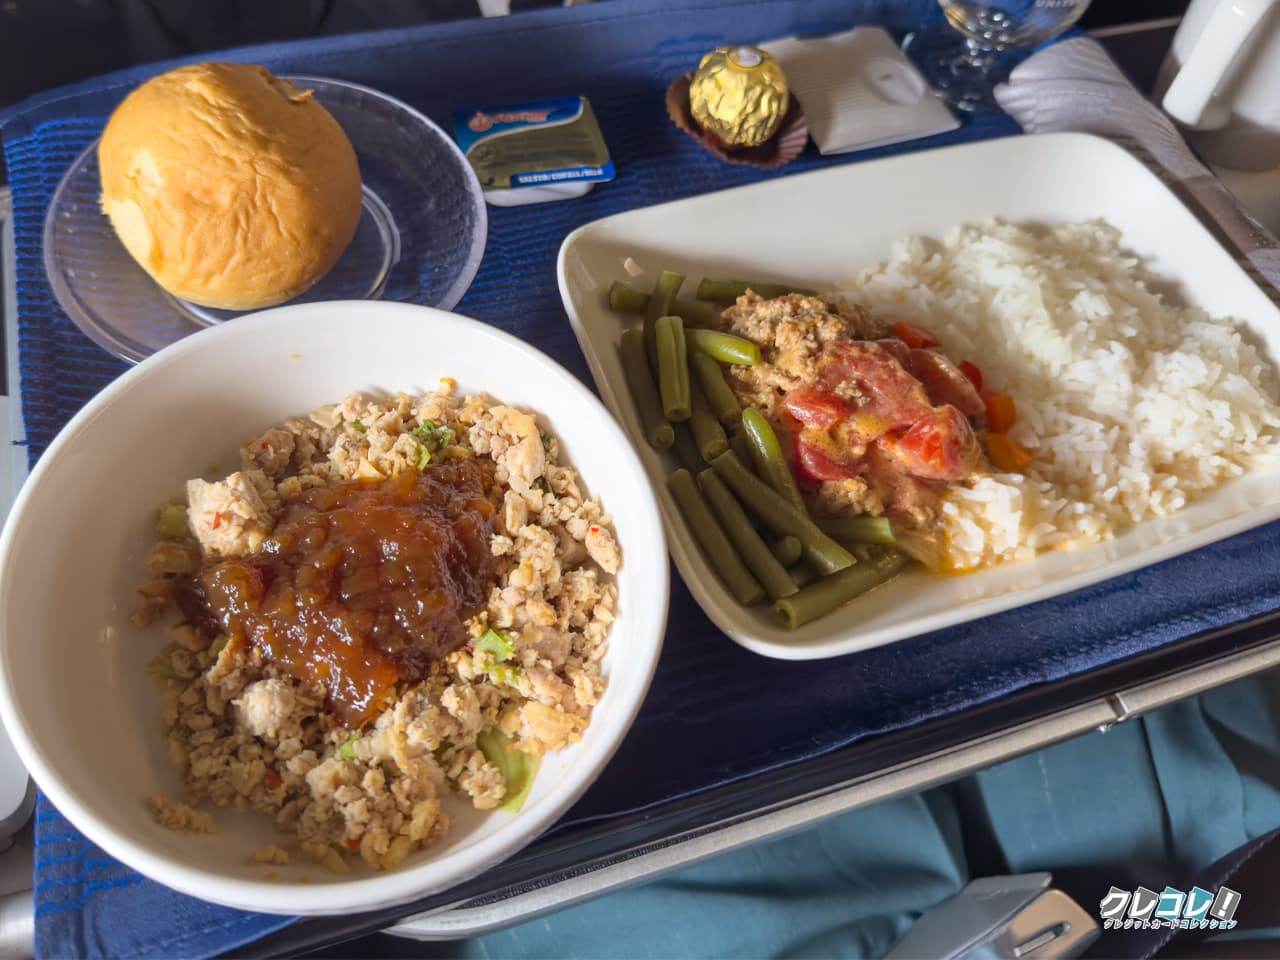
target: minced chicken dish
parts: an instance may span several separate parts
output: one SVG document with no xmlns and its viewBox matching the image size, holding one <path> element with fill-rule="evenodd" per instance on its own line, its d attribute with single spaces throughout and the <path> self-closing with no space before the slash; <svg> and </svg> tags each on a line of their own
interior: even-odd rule
<svg viewBox="0 0 1280 960">
<path fill-rule="evenodd" d="M 606 684 L 600 666 L 614 612 L 619 551 L 609 517 L 560 460 L 557 439 L 540 430 L 532 414 L 476 396 L 459 397 L 448 380 L 433 395 L 372 400 L 356 395 L 266 430 L 242 445 L 240 469 L 217 480 L 191 479 L 184 499 L 162 507 L 134 622 L 141 626 L 164 621 L 170 643 L 150 668 L 164 683 L 162 731 L 185 786 L 184 798 L 151 797 L 154 817 L 167 827 L 206 833 L 218 829 L 207 805 L 270 813 L 282 839 L 253 853 L 262 862 L 285 863 L 295 852 L 343 873 L 356 855 L 373 868 L 389 868 L 443 837 L 451 823 L 443 801 L 452 793 L 481 810 L 517 810 L 532 782 L 540 756 L 580 740 Z"/>
</svg>

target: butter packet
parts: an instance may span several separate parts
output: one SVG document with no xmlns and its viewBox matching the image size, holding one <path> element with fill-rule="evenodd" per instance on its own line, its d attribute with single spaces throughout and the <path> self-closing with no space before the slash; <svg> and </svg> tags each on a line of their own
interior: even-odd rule
<svg viewBox="0 0 1280 960">
<path fill-rule="evenodd" d="M 463 107 L 452 112 L 455 139 L 472 166 L 489 203 L 503 206 L 580 196 L 592 189 L 595 182 L 612 180 L 616 173 L 590 104 L 584 97 L 574 96 L 522 104 L 488 107 Z"/>
</svg>

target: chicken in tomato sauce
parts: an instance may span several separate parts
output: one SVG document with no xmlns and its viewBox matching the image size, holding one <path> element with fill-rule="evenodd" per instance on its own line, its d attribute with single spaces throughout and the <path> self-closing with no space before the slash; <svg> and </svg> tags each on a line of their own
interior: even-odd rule
<svg viewBox="0 0 1280 960">
<path fill-rule="evenodd" d="M 742 403 L 760 410 L 784 440 L 791 468 L 805 490 L 814 514 L 821 516 L 888 516 L 908 532 L 927 536 L 935 529 L 939 502 L 949 484 L 968 478 L 982 464 L 986 405 L 977 385 L 960 365 L 940 351 L 926 328 L 905 324 L 882 325 L 869 312 L 840 300 L 796 294 L 766 299 L 749 292 L 722 314 L 722 328 L 759 344 L 763 361 L 757 365 L 729 367 L 726 377 Z M 917 548 L 918 558 L 928 562 L 935 551 Z M 909 535 L 902 543 L 908 547 L 922 538 Z"/>
</svg>

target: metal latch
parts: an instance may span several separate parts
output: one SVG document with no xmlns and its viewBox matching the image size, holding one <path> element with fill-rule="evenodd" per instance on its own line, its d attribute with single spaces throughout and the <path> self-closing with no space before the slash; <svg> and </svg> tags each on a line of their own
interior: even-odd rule
<svg viewBox="0 0 1280 960">
<path fill-rule="evenodd" d="M 1020 960 L 1057 960 L 1079 956 L 1099 935 L 1098 923 L 1063 892 L 1051 888 L 1052 874 L 1038 873 L 982 878 L 969 883 L 962 891 L 922 915 L 905 937 L 888 954 L 886 960 L 907 960 L 926 956 L 943 960 L 1000 960 L 1011 957 Z"/>
</svg>

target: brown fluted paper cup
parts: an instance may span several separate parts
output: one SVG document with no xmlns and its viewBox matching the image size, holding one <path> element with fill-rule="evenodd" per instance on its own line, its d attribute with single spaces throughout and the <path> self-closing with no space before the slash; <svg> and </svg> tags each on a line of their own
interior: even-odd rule
<svg viewBox="0 0 1280 960">
<path fill-rule="evenodd" d="M 690 74 L 678 78 L 667 88 L 666 101 L 668 114 L 673 123 L 716 157 L 726 162 L 768 169 L 776 169 L 791 161 L 803 151 L 808 138 L 808 129 L 800 104 L 792 94 L 787 111 L 778 129 L 768 141 L 756 147 L 729 147 L 712 134 L 700 128 L 692 116 L 689 97 Z"/>
</svg>

